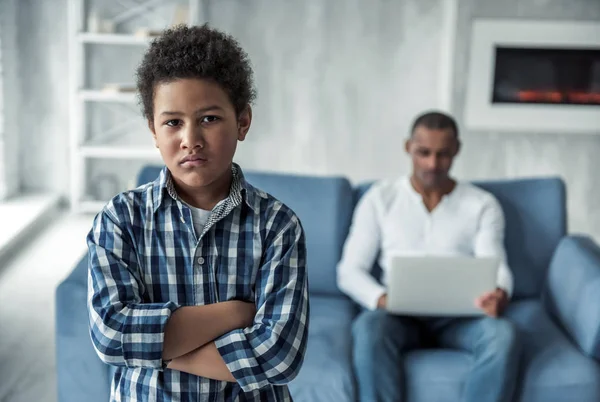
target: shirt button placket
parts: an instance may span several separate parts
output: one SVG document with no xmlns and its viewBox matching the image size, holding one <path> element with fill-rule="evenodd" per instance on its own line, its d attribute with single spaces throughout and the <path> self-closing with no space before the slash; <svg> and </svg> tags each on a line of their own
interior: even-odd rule
<svg viewBox="0 0 600 402">
<path fill-rule="evenodd" d="M 425 243 L 427 251 L 429 252 L 431 247 L 432 227 L 432 218 L 428 217 L 425 224 Z"/>
</svg>

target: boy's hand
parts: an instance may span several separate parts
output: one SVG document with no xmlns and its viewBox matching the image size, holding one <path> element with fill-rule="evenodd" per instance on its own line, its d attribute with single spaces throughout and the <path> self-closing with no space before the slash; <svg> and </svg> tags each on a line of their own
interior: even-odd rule
<svg viewBox="0 0 600 402">
<path fill-rule="evenodd" d="M 235 300 L 230 302 L 234 304 L 233 309 L 235 318 L 236 316 L 236 321 L 239 325 L 240 328 L 244 328 L 252 326 L 256 312 L 256 308 L 254 302 L 248 302 Z"/>
</svg>

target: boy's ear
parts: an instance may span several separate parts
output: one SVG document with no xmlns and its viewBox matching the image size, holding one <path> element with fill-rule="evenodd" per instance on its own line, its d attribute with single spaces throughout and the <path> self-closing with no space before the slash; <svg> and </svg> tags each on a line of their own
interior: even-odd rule
<svg viewBox="0 0 600 402">
<path fill-rule="evenodd" d="M 241 112 L 238 118 L 238 141 L 244 141 L 245 138 L 249 130 L 251 124 L 252 118 L 252 110 L 250 105 L 247 105 L 245 109 Z"/>
<path fill-rule="evenodd" d="M 155 147 L 158 148 L 157 139 L 153 121 L 152 119 L 148 119 L 147 122 L 149 130 L 153 133 L 152 134 L 153 138 Z"/>
</svg>

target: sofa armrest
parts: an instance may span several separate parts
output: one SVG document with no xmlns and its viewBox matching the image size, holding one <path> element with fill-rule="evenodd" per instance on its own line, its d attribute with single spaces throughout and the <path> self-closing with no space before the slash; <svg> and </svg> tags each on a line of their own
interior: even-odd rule
<svg viewBox="0 0 600 402">
<path fill-rule="evenodd" d="M 543 301 L 549 313 L 553 316 L 585 354 L 600 360 L 600 248 L 590 237 L 580 236 L 566 236 L 560 242 L 554 254 L 550 264 L 546 286 L 543 295 Z"/>
<path fill-rule="evenodd" d="M 87 258 L 82 261 L 68 278 L 57 287 L 56 294 L 56 354 L 58 402 L 104 402 L 110 399 L 109 367 L 101 361 L 94 350 L 89 333 L 88 324 L 88 315 L 86 303 L 87 295 L 87 284 L 81 282 L 82 270 L 87 270 Z"/>
</svg>

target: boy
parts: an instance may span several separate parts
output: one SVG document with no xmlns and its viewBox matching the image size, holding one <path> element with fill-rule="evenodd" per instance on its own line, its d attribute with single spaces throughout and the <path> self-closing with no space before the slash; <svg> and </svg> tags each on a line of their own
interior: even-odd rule
<svg viewBox="0 0 600 402">
<path fill-rule="evenodd" d="M 252 118 L 251 103 L 255 96 L 250 65 L 246 54 L 232 37 L 210 28 L 181 26 L 167 31 L 151 45 L 137 71 L 138 88 L 148 125 L 166 166 L 155 181 L 116 196 L 96 218 L 88 239 L 90 254 L 88 302 L 92 342 L 99 356 L 105 363 L 116 366 L 111 388 L 111 401 L 291 401 L 287 383 L 297 375 L 305 353 L 309 314 L 304 233 L 296 215 L 282 203 L 247 183 L 239 166 L 232 162 L 237 142 L 245 140 Z"/>
</svg>

